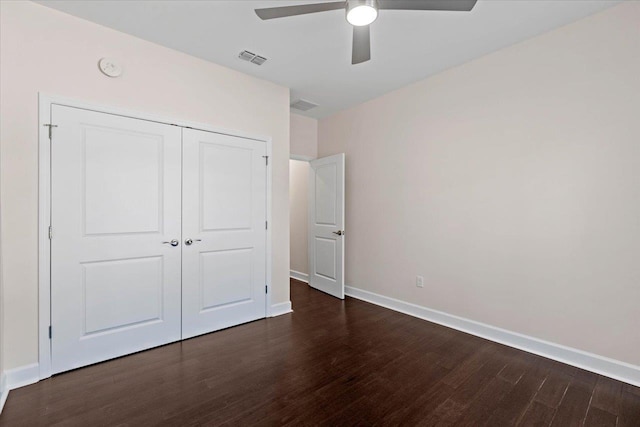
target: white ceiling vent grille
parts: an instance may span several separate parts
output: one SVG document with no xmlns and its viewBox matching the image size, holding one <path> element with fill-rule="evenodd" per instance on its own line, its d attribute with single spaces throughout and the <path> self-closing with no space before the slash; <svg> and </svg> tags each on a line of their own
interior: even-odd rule
<svg viewBox="0 0 640 427">
<path fill-rule="evenodd" d="M 245 51 L 240 52 L 239 57 L 241 59 L 252 63 L 257 65 L 261 65 L 268 60 L 266 58 L 258 55 L 251 52 L 245 50 Z"/>
<path fill-rule="evenodd" d="M 302 111 L 307 111 L 318 106 L 318 104 L 313 103 L 309 101 L 301 99 L 295 101 L 291 104 L 291 108 L 296 109 Z"/>
</svg>

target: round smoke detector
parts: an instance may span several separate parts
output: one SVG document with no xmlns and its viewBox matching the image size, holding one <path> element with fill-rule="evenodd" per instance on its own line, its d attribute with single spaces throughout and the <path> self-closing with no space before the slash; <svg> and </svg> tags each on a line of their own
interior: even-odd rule
<svg viewBox="0 0 640 427">
<path fill-rule="evenodd" d="M 100 60 L 98 64 L 101 71 L 105 75 L 113 78 L 118 77 L 122 74 L 122 67 L 120 63 L 114 59 L 105 57 Z"/>
</svg>

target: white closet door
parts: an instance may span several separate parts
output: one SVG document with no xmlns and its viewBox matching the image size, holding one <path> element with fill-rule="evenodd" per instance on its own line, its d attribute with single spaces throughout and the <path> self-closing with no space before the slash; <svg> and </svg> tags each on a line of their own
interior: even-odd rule
<svg viewBox="0 0 640 427">
<path fill-rule="evenodd" d="M 56 105 L 52 107 L 52 121 L 56 126 L 52 143 L 52 225 L 53 237 L 51 242 L 52 354 L 53 373 L 60 372 L 127 354 L 180 339 L 181 258 L 180 245 L 162 244 L 173 239 L 180 243 L 181 205 L 181 139 L 180 128 L 168 125 Z"/>
<path fill-rule="evenodd" d="M 266 185 L 265 144 L 259 141 L 184 128 L 183 136 L 183 267 L 182 332 L 183 339 L 265 317 L 266 313 Z"/>
</svg>

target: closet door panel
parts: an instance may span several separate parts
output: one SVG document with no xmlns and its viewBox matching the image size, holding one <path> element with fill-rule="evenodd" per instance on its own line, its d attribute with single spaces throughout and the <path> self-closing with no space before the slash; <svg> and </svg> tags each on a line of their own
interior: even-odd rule
<svg viewBox="0 0 640 427">
<path fill-rule="evenodd" d="M 266 181 L 265 144 L 259 141 L 185 128 L 183 134 L 183 267 L 182 336 L 186 338 L 265 317 L 266 287 Z"/>
<path fill-rule="evenodd" d="M 181 248 L 162 243 L 181 239 L 181 129 L 169 125 L 63 106 L 53 105 L 52 120 L 57 126 L 51 145 L 52 212 L 51 271 L 52 360 L 53 374 L 179 340 L 181 336 Z"/>
</svg>

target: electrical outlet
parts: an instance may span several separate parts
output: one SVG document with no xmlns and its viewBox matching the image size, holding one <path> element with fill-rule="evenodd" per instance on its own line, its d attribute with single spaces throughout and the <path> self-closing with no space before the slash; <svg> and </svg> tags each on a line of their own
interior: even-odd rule
<svg viewBox="0 0 640 427">
<path fill-rule="evenodd" d="M 424 288 L 424 277 L 422 276 L 416 276 L 416 286 L 420 288 Z"/>
</svg>

